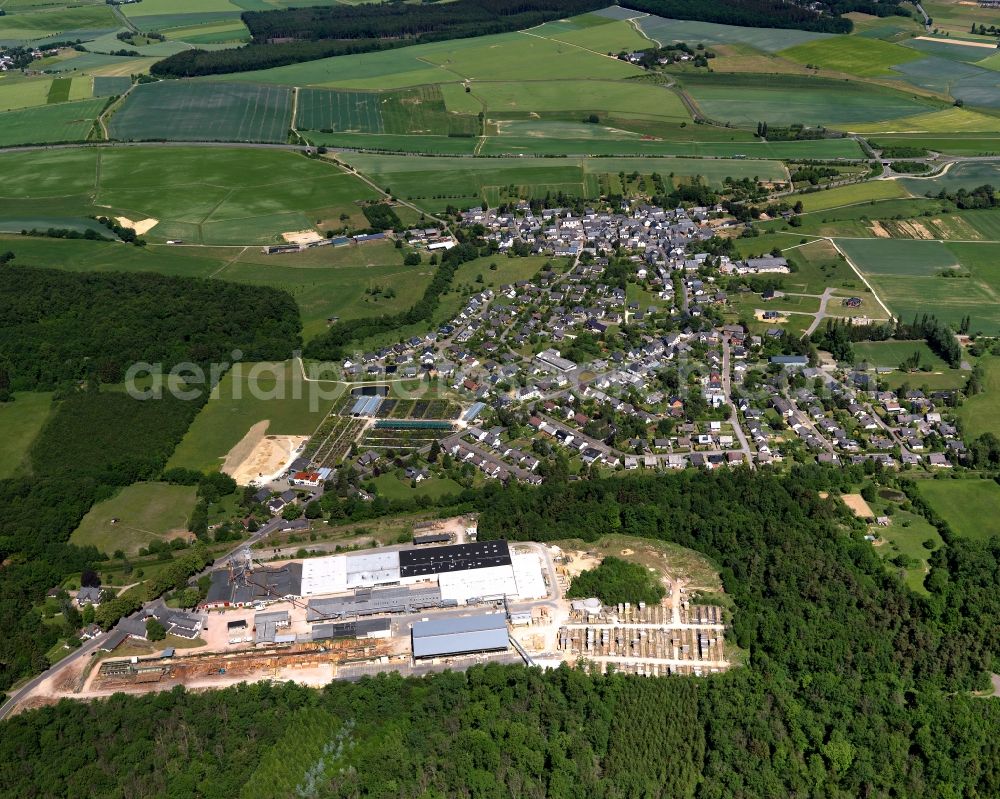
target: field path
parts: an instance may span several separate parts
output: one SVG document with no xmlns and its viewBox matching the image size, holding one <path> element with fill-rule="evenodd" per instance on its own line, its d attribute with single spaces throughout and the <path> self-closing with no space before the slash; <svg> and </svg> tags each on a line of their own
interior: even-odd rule
<svg viewBox="0 0 1000 799">
<path fill-rule="evenodd" d="M 634 17 L 628 18 L 626 21 L 635 29 L 638 34 L 649 40 L 656 45 L 657 48 L 663 48 L 663 43 L 643 31 L 638 23 L 638 20 L 649 16 L 651 15 L 645 13 Z"/>
<path fill-rule="evenodd" d="M 299 99 L 300 87 L 296 86 L 292 86 L 292 93 L 291 129 L 294 134 L 298 135 L 298 131 L 296 126 L 298 103 Z"/>
<path fill-rule="evenodd" d="M 249 248 L 249 246 L 244 246 L 237 255 L 236 255 L 210 274 L 208 276 L 209 278 L 213 278 L 225 270 L 245 254 Z"/>
<path fill-rule="evenodd" d="M 620 61 L 617 57 L 588 48 L 571 42 L 567 42 L 559 39 L 543 36 L 530 32 L 531 29 L 519 31 L 524 35 L 562 45 L 570 46 L 591 54 L 615 61 Z M 636 67 L 644 72 L 641 67 Z"/>
</svg>

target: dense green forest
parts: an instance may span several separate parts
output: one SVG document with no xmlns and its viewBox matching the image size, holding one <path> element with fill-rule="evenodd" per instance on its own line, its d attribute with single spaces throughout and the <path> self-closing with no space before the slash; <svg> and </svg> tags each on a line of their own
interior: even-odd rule
<svg viewBox="0 0 1000 799">
<path fill-rule="evenodd" d="M 7 264 L 0 290 L 0 390 L 46 389 L 92 377 L 107 383 L 120 382 L 130 364 L 141 361 L 164 364 L 167 369 L 180 362 L 231 362 L 233 349 L 240 349 L 245 360 L 286 360 L 300 344 L 298 307 L 289 293 L 272 288 L 144 273 L 69 272 Z"/>
<path fill-rule="evenodd" d="M 99 381 L 118 379 L 132 361 L 162 362 L 168 370 L 178 360 L 204 364 L 213 359 L 229 360 L 237 347 L 249 358 L 286 358 L 299 343 L 299 318 L 293 299 L 283 291 L 209 281 L 144 274 L 76 273 L 5 265 L 0 297 L 0 388 L 57 388 L 54 411 L 30 449 L 26 472 L 0 482 L 0 631 L 0 690 L 47 666 L 45 655 L 59 637 L 59 629 L 42 623 L 35 606 L 49 589 L 101 559 L 97 551 L 68 545 L 69 537 L 91 506 L 124 485 L 157 477 L 204 402 L 207 392 L 192 400 L 177 399 L 165 391 L 162 399 L 141 401 L 115 389 L 99 390 Z"/>
<path fill-rule="evenodd" d="M 659 602 L 665 595 L 665 589 L 659 580 L 651 575 L 647 569 L 640 564 L 628 562 L 615 557 L 606 557 L 596 568 L 584 571 L 573 579 L 566 594 L 570 598 L 580 598 L 597 597 L 606 605 L 616 605 L 628 602 L 634 604 L 642 602 L 652 604 Z"/>
<path fill-rule="evenodd" d="M 457 0 L 446 4 L 371 3 L 354 5 L 311 6 L 302 8 L 243 12 L 242 17 L 254 40 L 246 47 L 209 51 L 196 49 L 183 51 L 154 64 L 151 71 L 156 75 L 179 77 L 254 70 L 340 55 L 394 48 L 429 42 L 495 34 L 530 28 L 546 22 L 603 8 L 607 4 L 602 0 Z"/>
<path fill-rule="evenodd" d="M 180 691 L 87 704 L 66 703 L 20 715 L 0 728 L 0 794 L 16 796 L 171 797 L 550 797 L 748 799 L 752 797 L 990 797 L 1000 795 L 1000 702 L 976 697 L 998 647 L 1000 540 L 974 543 L 953 539 L 933 556 L 928 598 L 915 596 L 881 562 L 841 504 L 819 498 L 818 490 L 841 490 L 866 475 L 858 469 L 799 468 L 788 477 L 744 471 L 625 478 L 528 488 L 488 489 L 479 496 L 481 538 L 593 538 L 614 532 L 675 541 L 715 560 L 736 606 L 733 637 L 748 653 L 747 665 L 707 678 L 634 678 L 492 666 L 407 680 L 392 676 L 330 685 L 318 692 L 292 685 L 259 685 L 193 695 Z"/>
</svg>

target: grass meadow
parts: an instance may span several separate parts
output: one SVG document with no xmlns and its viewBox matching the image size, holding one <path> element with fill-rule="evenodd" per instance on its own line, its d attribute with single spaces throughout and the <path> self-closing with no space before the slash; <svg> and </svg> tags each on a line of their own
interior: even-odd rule
<svg viewBox="0 0 1000 799">
<path fill-rule="evenodd" d="M 4 443 L 0 450 L 0 480 L 12 477 L 28 468 L 26 461 L 27 455 L 33 441 L 42 428 L 50 413 L 52 405 L 52 394 L 43 392 L 15 392 L 13 401 L 0 403 L 0 436 Z"/>
<path fill-rule="evenodd" d="M 139 549 L 155 541 L 167 540 L 186 534 L 189 517 L 195 506 L 196 486 L 180 486 L 161 483 L 136 483 L 120 490 L 114 497 L 94 505 L 71 536 L 70 542 L 79 546 L 92 546 L 109 555 L 120 548 L 128 555 L 136 555 Z"/>
<path fill-rule="evenodd" d="M 890 340 L 882 341 L 854 342 L 855 363 L 865 362 L 872 366 L 896 368 L 915 353 L 919 353 L 921 366 L 926 366 L 935 371 L 944 371 L 949 369 L 948 364 L 935 354 L 924 341 L 903 341 Z M 919 381 L 920 375 L 914 375 L 913 380 Z"/>
<path fill-rule="evenodd" d="M 806 213 L 824 211 L 845 206 L 882 200 L 909 197 L 909 192 L 897 181 L 869 181 L 866 182 L 798 195 L 796 199 L 801 200 Z"/>
<path fill-rule="evenodd" d="M 946 520 L 956 535 L 970 539 L 983 540 L 1000 534 L 1000 486 L 992 480 L 967 479 L 916 480 L 920 494 L 940 516 Z"/>
<path fill-rule="evenodd" d="M 978 361 L 984 372 L 984 390 L 980 393 L 967 398 L 955 412 L 961 421 L 964 435 L 969 438 L 975 438 L 987 432 L 1000 436 L 1000 356 L 984 356 Z"/>
</svg>

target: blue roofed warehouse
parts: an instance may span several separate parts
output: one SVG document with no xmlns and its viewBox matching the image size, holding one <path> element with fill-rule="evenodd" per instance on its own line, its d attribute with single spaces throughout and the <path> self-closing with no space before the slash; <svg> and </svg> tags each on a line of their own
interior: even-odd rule
<svg viewBox="0 0 1000 799">
<path fill-rule="evenodd" d="M 508 650 L 509 641 L 505 614 L 500 613 L 456 617 L 445 617 L 434 620 L 414 623 L 411 631 L 412 651 L 415 659 Z"/>
</svg>

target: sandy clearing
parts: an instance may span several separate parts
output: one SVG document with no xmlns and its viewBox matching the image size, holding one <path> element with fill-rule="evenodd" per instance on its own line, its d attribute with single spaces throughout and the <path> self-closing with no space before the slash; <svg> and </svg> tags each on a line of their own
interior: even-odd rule
<svg viewBox="0 0 1000 799">
<path fill-rule="evenodd" d="M 149 218 L 137 221 L 133 221 L 126 217 L 119 216 L 115 218 L 119 225 L 123 227 L 130 228 L 134 230 L 140 236 L 145 234 L 159 223 L 159 219 Z"/>
<path fill-rule="evenodd" d="M 846 506 L 853 511 L 858 518 L 874 518 L 874 514 L 868 504 L 860 494 L 843 494 L 841 498 Z"/>
<path fill-rule="evenodd" d="M 238 485 L 245 486 L 262 477 L 269 477 L 277 472 L 290 462 L 298 449 L 308 440 L 308 436 L 289 436 L 265 435 L 270 420 L 265 420 L 252 426 L 245 436 L 228 452 L 222 467 L 223 472 L 232 476 Z"/>
<path fill-rule="evenodd" d="M 323 240 L 323 236 L 314 230 L 310 229 L 306 230 L 285 232 L 281 234 L 285 242 L 295 244 L 307 244 Z"/>
<path fill-rule="evenodd" d="M 996 45 L 988 42 L 983 42 L 955 39 L 946 39 L 924 36 L 917 36 L 915 39 L 955 45 L 969 46 L 993 50 L 997 49 Z"/>
</svg>

